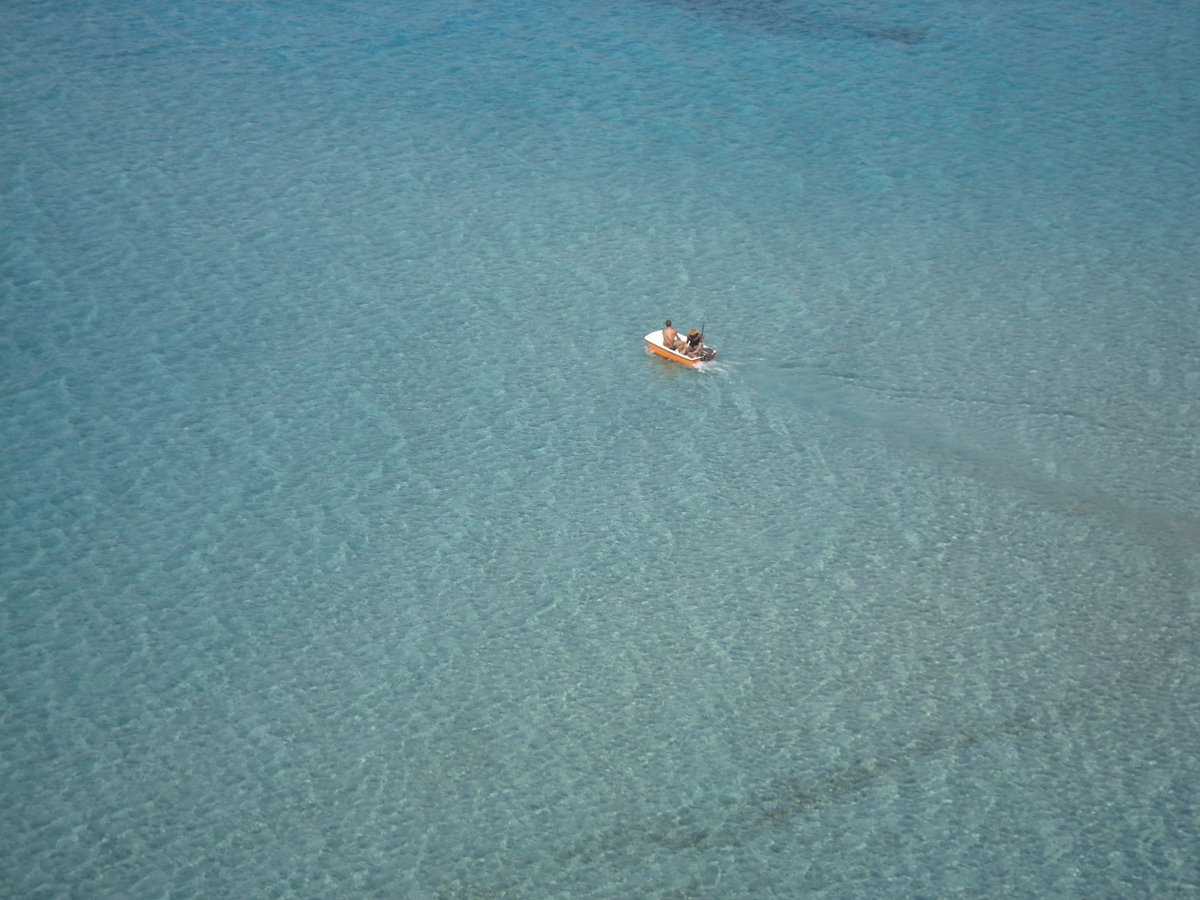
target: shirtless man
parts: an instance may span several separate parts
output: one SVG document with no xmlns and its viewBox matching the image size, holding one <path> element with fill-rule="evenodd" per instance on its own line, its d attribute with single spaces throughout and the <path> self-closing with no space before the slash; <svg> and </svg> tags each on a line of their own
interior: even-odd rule
<svg viewBox="0 0 1200 900">
<path fill-rule="evenodd" d="M 669 349 L 676 350 L 680 350 L 683 343 L 676 329 L 673 328 L 671 320 L 665 320 L 665 325 L 662 331 L 662 344 Z"/>
</svg>

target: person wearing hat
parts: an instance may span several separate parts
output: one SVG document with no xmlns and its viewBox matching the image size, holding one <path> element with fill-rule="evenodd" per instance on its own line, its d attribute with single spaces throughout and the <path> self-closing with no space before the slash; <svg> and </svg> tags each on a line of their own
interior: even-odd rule
<svg viewBox="0 0 1200 900">
<path fill-rule="evenodd" d="M 703 347 L 703 335 L 699 330 L 693 327 L 689 330 L 684 350 L 684 354 L 690 357 L 696 357 L 700 355 Z"/>
<path fill-rule="evenodd" d="M 663 345 L 669 349 L 678 351 L 682 348 L 683 342 L 679 335 L 677 330 L 673 328 L 671 320 L 667 319 L 663 328 L 661 337 Z"/>
</svg>

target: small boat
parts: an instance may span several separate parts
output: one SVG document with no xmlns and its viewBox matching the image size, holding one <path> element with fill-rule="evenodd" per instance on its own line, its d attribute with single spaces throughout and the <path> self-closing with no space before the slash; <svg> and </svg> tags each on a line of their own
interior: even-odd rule
<svg viewBox="0 0 1200 900">
<path fill-rule="evenodd" d="M 645 341 L 648 349 L 658 355 L 688 366 L 693 366 L 701 362 L 707 362 L 713 360 L 717 352 L 712 348 L 702 344 L 700 356 L 696 357 L 688 356 L 678 351 L 669 348 L 662 342 L 662 328 L 645 336 Z"/>
</svg>

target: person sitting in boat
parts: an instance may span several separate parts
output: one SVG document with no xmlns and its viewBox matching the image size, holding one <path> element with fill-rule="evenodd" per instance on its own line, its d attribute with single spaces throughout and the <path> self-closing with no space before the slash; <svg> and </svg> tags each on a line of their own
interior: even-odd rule
<svg viewBox="0 0 1200 900">
<path fill-rule="evenodd" d="M 669 349 L 674 350 L 680 350 L 684 342 L 680 337 L 677 330 L 673 327 L 670 319 L 666 319 L 661 338 L 663 345 Z"/>
<path fill-rule="evenodd" d="M 683 351 L 684 354 L 690 357 L 696 357 L 700 356 L 703 348 L 703 335 L 699 330 L 693 327 L 689 330 Z"/>
</svg>

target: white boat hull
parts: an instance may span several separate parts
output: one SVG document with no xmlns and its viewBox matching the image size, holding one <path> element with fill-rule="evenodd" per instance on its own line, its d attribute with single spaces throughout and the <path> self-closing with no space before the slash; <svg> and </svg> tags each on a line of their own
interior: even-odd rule
<svg viewBox="0 0 1200 900">
<path fill-rule="evenodd" d="M 700 357 L 692 357 L 666 346 L 663 342 L 661 329 L 644 336 L 648 350 L 658 355 L 687 366 L 694 366 L 700 363 L 712 360 L 716 355 L 716 351 L 702 344 L 702 351 Z"/>
</svg>

